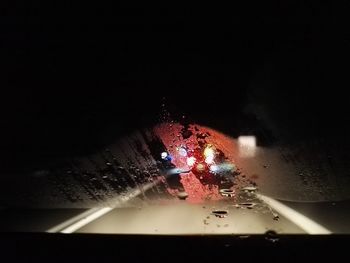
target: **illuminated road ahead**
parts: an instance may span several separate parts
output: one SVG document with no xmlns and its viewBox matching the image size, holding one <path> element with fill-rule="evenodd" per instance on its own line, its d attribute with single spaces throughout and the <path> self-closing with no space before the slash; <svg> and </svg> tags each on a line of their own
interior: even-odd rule
<svg viewBox="0 0 350 263">
<path fill-rule="evenodd" d="M 62 232 L 66 230 L 72 233 L 90 232 L 95 233 L 131 233 L 168 234 L 197 233 L 224 233 L 235 234 L 244 232 L 249 233 L 262 233 L 269 229 L 282 233 L 305 233 L 306 231 L 302 229 L 275 210 L 272 210 L 279 215 L 279 221 L 274 220 L 271 212 L 262 213 L 253 209 L 238 208 L 234 207 L 228 209 L 228 216 L 224 218 L 218 218 L 211 214 L 213 208 L 218 209 L 228 207 L 224 203 L 207 205 L 189 204 L 174 200 L 167 204 L 149 205 L 141 207 L 136 206 L 130 207 L 110 209 L 99 208 L 93 209 L 52 209 L 0 210 L 0 232 Z M 350 214 L 348 209 L 350 201 L 340 202 L 305 203 L 289 202 L 281 202 L 320 225 L 334 233 L 346 233 L 350 231 L 348 221 Z M 84 217 L 92 221 L 83 221 Z"/>
<path fill-rule="evenodd" d="M 350 218 L 347 201 L 339 201 L 348 195 L 344 178 L 344 191 L 337 193 L 335 182 L 332 178 L 333 166 L 324 164 L 324 169 L 317 171 L 330 174 L 321 182 L 314 182 L 315 176 L 305 177 L 304 173 L 298 173 L 302 167 L 307 173 L 313 169 L 312 163 L 306 170 L 306 162 L 298 160 L 290 153 L 275 147 L 260 147 L 254 136 L 241 136 L 235 139 L 207 127 L 196 125 L 186 127 L 173 123 L 164 123 L 154 128 L 136 132 L 122 139 L 100 153 L 74 160 L 53 172 L 38 170 L 28 182 L 45 185 L 45 193 L 38 191 L 35 196 L 31 193 L 28 206 L 37 209 L 19 210 L 0 209 L 0 231 L 25 231 L 75 233 L 191 234 L 261 234 L 271 230 L 280 233 L 301 233 L 318 234 L 339 233 L 350 231 L 346 220 Z M 26 189 L 25 182 L 18 182 L 17 191 Z M 217 169 L 223 169 L 225 176 L 217 175 Z M 222 193 L 221 190 L 230 190 L 232 194 Z M 218 159 L 214 162 L 213 152 Z M 220 218 L 220 213 L 226 214 Z"/>
<path fill-rule="evenodd" d="M 330 234 L 330 231 L 309 218 L 273 199 L 259 194 L 243 192 L 240 196 L 240 202 L 233 203 L 229 197 L 218 202 L 208 202 L 200 204 L 190 204 L 181 200 L 173 200 L 163 201 L 157 204 L 139 205 L 126 206 L 122 208 L 108 208 L 92 209 L 83 213 L 73 221 L 61 224 L 48 230 L 48 232 L 73 233 L 139 234 L 155 234 L 178 235 L 201 234 L 262 234 L 270 230 L 274 231 L 281 234 L 299 234 L 303 233 L 314 234 Z M 219 212 L 225 214 L 217 214 Z"/>
</svg>

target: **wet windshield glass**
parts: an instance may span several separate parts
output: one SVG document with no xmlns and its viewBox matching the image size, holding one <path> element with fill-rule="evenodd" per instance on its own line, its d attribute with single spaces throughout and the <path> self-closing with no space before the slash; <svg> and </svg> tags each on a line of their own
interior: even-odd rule
<svg viewBox="0 0 350 263">
<path fill-rule="evenodd" d="M 128 9 L 124 12 L 90 16 L 78 20 L 74 14 L 60 22 L 44 13 L 38 16 L 9 14 L 6 19 L 8 30 L 1 33 L 5 95 L 1 104 L 2 125 L 0 179 L 0 231 L 173 235 L 208 234 L 262 234 L 266 233 L 291 234 L 350 233 L 350 180 L 347 99 L 341 89 L 346 74 L 335 58 L 346 60 L 342 28 L 336 35 L 328 22 L 332 17 L 321 11 L 317 16 L 301 7 L 299 16 L 292 14 L 289 8 L 280 7 L 252 14 L 249 7 L 228 14 L 223 10 L 214 15 L 214 21 L 190 11 L 172 9 L 165 15 L 145 7 L 140 9 Z M 18 24 L 30 25 L 20 31 Z M 29 15 L 38 9 L 28 8 Z"/>
</svg>

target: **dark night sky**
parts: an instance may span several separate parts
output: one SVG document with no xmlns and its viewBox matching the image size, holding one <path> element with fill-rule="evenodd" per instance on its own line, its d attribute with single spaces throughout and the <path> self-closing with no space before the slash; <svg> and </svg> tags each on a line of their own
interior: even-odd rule
<svg viewBox="0 0 350 263">
<path fill-rule="evenodd" d="M 1 94 L 0 112 L 2 136 L 0 140 L 1 144 L 2 171 L 15 170 L 46 163 L 61 156 L 68 156 L 100 147 L 127 131 L 153 123 L 155 117 L 159 112 L 162 98 L 166 97 L 170 109 L 175 108 L 179 115 L 185 113 L 200 122 L 218 126 L 236 121 L 247 104 L 262 104 L 281 129 L 292 129 L 299 126 L 298 133 L 305 128 L 305 135 L 321 131 L 333 134 L 348 132 L 347 100 L 344 91 L 348 88 L 349 32 L 346 19 L 349 9 L 345 1 L 327 6 L 314 2 L 274 4 L 238 4 L 228 7 L 172 7 L 135 6 L 79 5 L 46 6 L 44 2 L 35 1 L 25 6 L 7 6 L 1 14 L 1 63 Z"/>
</svg>

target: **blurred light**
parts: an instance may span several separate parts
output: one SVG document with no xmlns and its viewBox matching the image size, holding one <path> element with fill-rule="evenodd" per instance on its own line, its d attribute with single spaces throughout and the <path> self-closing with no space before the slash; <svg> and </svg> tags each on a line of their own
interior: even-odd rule
<svg viewBox="0 0 350 263">
<path fill-rule="evenodd" d="M 256 152 L 256 137 L 254 136 L 240 136 L 238 137 L 239 153 L 241 157 L 254 157 Z"/>
<path fill-rule="evenodd" d="M 214 156 L 214 150 L 211 146 L 207 146 L 204 151 L 204 155 L 205 157 Z"/>
<path fill-rule="evenodd" d="M 219 169 L 220 168 L 216 165 L 211 165 L 209 169 L 210 169 L 211 172 L 217 172 Z"/>
<path fill-rule="evenodd" d="M 205 170 L 205 166 L 202 164 L 198 164 L 196 168 L 198 171 L 204 171 Z"/>
<path fill-rule="evenodd" d="M 215 154 L 214 150 L 211 146 L 207 146 L 204 151 L 205 162 L 208 164 L 210 164 L 214 162 Z"/>
<path fill-rule="evenodd" d="M 177 175 L 184 173 L 188 173 L 192 170 L 184 170 L 177 168 L 172 168 L 174 169 L 170 169 L 166 171 L 166 176 Z"/>
<path fill-rule="evenodd" d="M 187 156 L 187 152 L 185 148 L 181 147 L 177 149 L 179 150 L 178 151 L 180 155 L 184 157 Z"/>
<path fill-rule="evenodd" d="M 234 164 L 230 163 L 224 163 L 220 164 L 215 164 L 210 166 L 209 169 L 210 171 L 215 173 L 226 172 L 234 172 L 236 170 L 236 166 Z"/>
<path fill-rule="evenodd" d="M 187 165 L 189 166 L 193 166 L 195 164 L 196 160 L 196 158 L 192 156 L 192 157 L 187 158 Z"/>
<path fill-rule="evenodd" d="M 251 147 L 256 147 L 256 137 L 254 136 L 239 136 L 238 138 L 238 142 L 240 146 Z"/>
<path fill-rule="evenodd" d="M 173 175 L 177 175 L 181 173 L 181 170 L 178 168 L 173 168 L 166 171 L 166 173 L 167 176 Z"/>
<path fill-rule="evenodd" d="M 161 154 L 161 158 L 164 159 L 166 159 L 168 155 L 167 152 L 162 152 Z"/>
<path fill-rule="evenodd" d="M 230 163 L 224 163 L 219 166 L 221 170 L 226 171 L 234 171 L 236 170 L 236 166 L 234 164 Z"/>
<path fill-rule="evenodd" d="M 214 161 L 214 156 L 209 156 L 205 158 L 205 163 L 210 164 L 212 164 Z"/>
</svg>

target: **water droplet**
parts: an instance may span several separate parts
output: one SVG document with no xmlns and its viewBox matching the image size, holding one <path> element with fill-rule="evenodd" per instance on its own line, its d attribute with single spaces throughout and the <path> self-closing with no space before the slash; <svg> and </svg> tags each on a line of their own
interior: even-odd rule
<svg viewBox="0 0 350 263">
<path fill-rule="evenodd" d="M 278 236 L 276 232 L 272 230 L 268 230 L 265 234 L 265 239 L 273 243 L 274 243 L 278 241 L 279 241 L 279 240 Z"/>
<path fill-rule="evenodd" d="M 187 150 L 183 147 L 179 147 L 178 149 L 178 153 L 182 156 L 184 157 L 187 156 Z"/>
<path fill-rule="evenodd" d="M 179 192 L 177 195 L 180 200 L 186 200 L 188 198 L 188 194 L 185 192 Z"/>
<path fill-rule="evenodd" d="M 223 218 L 227 217 L 228 213 L 228 211 L 224 210 L 214 210 L 213 209 L 212 214 L 216 216 L 216 217 Z"/>
<path fill-rule="evenodd" d="M 239 203 L 240 208 L 241 207 L 244 207 L 248 209 L 253 209 L 254 206 L 256 206 L 256 203 L 252 203 L 246 202 L 244 203 Z"/>
<path fill-rule="evenodd" d="M 241 190 L 248 192 L 253 192 L 257 190 L 257 187 L 252 186 L 249 186 L 245 187 Z"/>
<path fill-rule="evenodd" d="M 227 197 L 233 197 L 234 195 L 234 191 L 230 189 L 220 189 L 220 191 L 219 191 L 222 196 Z"/>
</svg>

